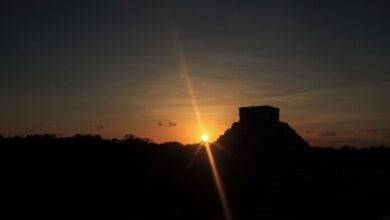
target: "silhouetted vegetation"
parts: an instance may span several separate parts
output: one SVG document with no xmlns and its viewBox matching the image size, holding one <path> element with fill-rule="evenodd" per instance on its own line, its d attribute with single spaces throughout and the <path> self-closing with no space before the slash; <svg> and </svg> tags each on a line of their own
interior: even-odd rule
<svg viewBox="0 0 390 220">
<path fill-rule="evenodd" d="M 9 214 L 14 219 L 37 217 L 51 219 L 224 219 L 204 148 L 194 157 L 200 146 L 196 144 L 185 146 L 176 142 L 158 144 L 129 134 L 123 139 L 104 139 L 97 135 L 77 135 L 73 137 L 61 137 L 51 134 L 22 137 L 0 137 L 2 172 L 2 197 L 4 214 Z M 272 217 L 282 219 L 382 219 L 386 211 L 390 209 L 388 200 L 390 193 L 390 149 L 382 146 L 362 149 L 346 147 L 340 149 L 315 147 L 307 150 L 285 154 L 248 155 L 246 151 L 229 152 L 221 146 L 213 145 L 213 149 L 234 215 L 236 219 L 268 219 Z"/>
</svg>

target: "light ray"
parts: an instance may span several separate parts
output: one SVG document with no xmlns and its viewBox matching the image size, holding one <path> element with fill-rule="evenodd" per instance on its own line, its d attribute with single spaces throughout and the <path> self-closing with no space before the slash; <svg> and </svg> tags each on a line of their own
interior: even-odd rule
<svg viewBox="0 0 390 220">
<path fill-rule="evenodd" d="M 188 164 L 186 170 L 190 168 L 194 162 L 196 158 L 200 152 L 202 148 L 201 145 L 197 145 L 199 146 L 196 146 L 196 150 L 194 154 Z"/>
<path fill-rule="evenodd" d="M 196 99 L 196 97 L 190 75 L 179 39 L 176 33 L 174 33 L 174 36 L 181 69 L 181 76 L 184 80 L 191 100 L 192 104 L 198 123 L 198 125 L 202 133 L 205 134 L 205 130 L 203 124 L 203 123 Z M 217 191 L 219 196 L 220 200 L 226 220 L 233 220 L 230 209 L 224 188 L 215 162 L 214 157 L 210 148 L 210 144 L 207 142 L 203 144 L 206 149 L 207 155 L 209 161 Z"/>
<path fill-rule="evenodd" d="M 210 148 L 210 144 L 209 143 L 205 143 L 205 146 L 207 154 L 212 171 L 214 179 L 214 180 L 221 202 L 224 213 L 225 216 L 227 220 L 231 220 L 233 219 L 231 214 L 230 209 L 224 188 L 223 184 L 218 171 L 214 158 L 213 154 Z"/>
<path fill-rule="evenodd" d="M 222 145 L 216 142 L 212 144 L 214 145 L 212 146 L 215 146 L 219 149 L 225 153 L 235 157 L 237 157 L 237 155 L 232 151 L 226 148 Z"/>
<path fill-rule="evenodd" d="M 178 56 L 181 69 L 181 76 L 184 80 L 191 100 L 194 111 L 195 114 L 199 125 L 200 131 L 201 129 L 202 134 L 205 133 L 205 132 L 202 119 L 200 113 L 197 102 L 191 79 L 189 73 L 185 59 L 182 49 L 181 44 L 176 34 L 175 33 L 175 38 Z"/>
</svg>

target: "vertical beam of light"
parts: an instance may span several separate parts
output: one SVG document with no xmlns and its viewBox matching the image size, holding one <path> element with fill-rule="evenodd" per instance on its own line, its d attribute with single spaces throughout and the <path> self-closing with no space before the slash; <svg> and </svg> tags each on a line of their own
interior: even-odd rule
<svg viewBox="0 0 390 220">
<path fill-rule="evenodd" d="M 195 94 L 192 83 L 187 66 L 180 42 L 176 34 L 175 35 L 175 42 L 177 49 L 177 51 L 179 58 L 181 72 L 181 76 L 184 80 L 191 100 L 192 104 L 198 123 L 200 129 L 202 133 L 202 134 L 206 132 L 205 131 L 199 109 L 197 103 Z"/>
<path fill-rule="evenodd" d="M 210 144 L 209 143 L 205 143 L 205 146 L 207 154 L 209 160 L 213 175 L 215 184 L 219 195 L 224 213 L 225 216 L 227 220 L 231 220 L 233 219 L 231 213 L 227 198 L 226 197 L 225 191 L 217 168 L 214 158 L 214 157 L 210 148 Z"/>
<path fill-rule="evenodd" d="M 178 34 L 174 34 L 175 42 L 179 59 L 181 70 L 181 76 L 184 80 L 186 84 L 187 89 L 192 102 L 193 107 L 198 123 L 200 129 L 203 135 L 205 131 L 203 123 L 199 109 L 197 103 L 195 94 L 190 76 L 182 49 L 181 44 L 177 35 Z M 233 220 L 231 213 L 228 203 L 223 185 L 215 162 L 214 157 L 210 148 L 210 143 L 205 143 L 206 150 L 208 159 L 211 167 L 214 180 L 217 190 L 221 203 L 226 220 Z"/>
</svg>

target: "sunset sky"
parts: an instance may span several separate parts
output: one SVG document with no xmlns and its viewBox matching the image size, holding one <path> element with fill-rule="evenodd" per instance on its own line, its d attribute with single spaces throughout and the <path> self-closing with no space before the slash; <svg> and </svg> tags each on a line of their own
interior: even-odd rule
<svg viewBox="0 0 390 220">
<path fill-rule="evenodd" d="M 0 134 L 7 136 L 41 133 L 58 133 L 64 136 L 78 134 L 99 134 L 107 138 L 115 137 L 121 138 L 126 134 L 132 134 L 158 142 L 175 141 L 186 143 L 199 142 L 201 134 L 182 64 L 184 60 L 200 114 L 206 131 L 213 141 L 238 119 L 238 106 L 271 105 L 281 108 L 281 120 L 287 122 L 312 145 L 333 146 L 351 145 L 362 146 L 390 144 L 390 25 L 389 6 L 381 1 L 214 1 L 124 1 L 72 1 L 32 0 L 26 1 L 1 1 L 0 6 Z"/>
</svg>

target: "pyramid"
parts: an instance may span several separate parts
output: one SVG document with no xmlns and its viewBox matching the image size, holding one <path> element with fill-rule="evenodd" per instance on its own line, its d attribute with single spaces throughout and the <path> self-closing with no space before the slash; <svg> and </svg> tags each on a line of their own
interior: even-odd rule
<svg viewBox="0 0 390 220">
<path fill-rule="evenodd" d="M 300 136 L 286 123 L 279 120 L 279 109 L 271 106 L 252 106 L 248 107 L 239 107 L 239 114 L 240 118 L 238 122 L 234 122 L 231 128 L 227 130 L 224 134 L 217 139 L 217 143 L 223 146 L 243 150 L 249 150 L 272 151 L 283 151 L 288 152 L 306 149 L 310 147 L 308 143 Z"/>
</svg>

